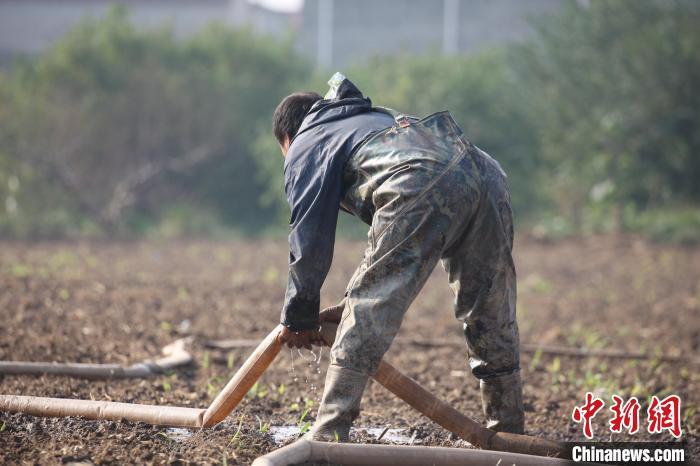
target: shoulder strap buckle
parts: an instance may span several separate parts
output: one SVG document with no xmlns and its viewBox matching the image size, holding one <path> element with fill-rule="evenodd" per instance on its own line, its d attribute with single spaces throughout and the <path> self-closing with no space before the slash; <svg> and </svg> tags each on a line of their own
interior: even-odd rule
<svg viewBox="0 0 700 466">
<path fill-rule="evenodd" d="M 404 128 L 410 126 L 411 122 L 409 118 L 405 115 L 398 115 L 395 119 L 399 126 L 399 127 Z"/>
</svg>

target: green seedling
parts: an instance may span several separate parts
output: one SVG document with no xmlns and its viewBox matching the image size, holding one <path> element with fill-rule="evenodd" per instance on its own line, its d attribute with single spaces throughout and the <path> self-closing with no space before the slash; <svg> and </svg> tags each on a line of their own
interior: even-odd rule
<svg viewBox="0 0 700 466">
<path fill-rule="evenodd" d="M 552 283 L 540 276 L 535 275 L 530 278 L 529 288 L 533 292 L 539 294 L 546 294 L 552 291 L 553 287 Z"/>
<path fill-rule="evenodd" d="M 18 264 L 20 263 L 11 265 L 11 273 L 13 277 L 18 278 L 29 278 L 32 274 L 32 270 L 31 266 L 24 264 Z"/>
<path fill-rule="evenodd" d="M 1 425 L 0 423 L 0 433 L 4 432 L 6 428 L 6 423 L 4 420 Z"/>
<path fill-rule="evenodd" d="M 300 435 L 303 435 L 308 432 L 311 426 L 311 423 L 307 421 L 300 427 Z"/>
<path fill-rule="evenodd" d="M 170 383 L 166 381 L 162 383 L 162 387 L 165 392 L 170 392 L 172 389 L 172 387 Z"/>
<path fill-rule="evenodd" d="M 548 367 L 548 372 L 550 373 L 551 377 L 552 384 L 556 386 L 559 384 L 559 378 L 561 367 L 561 363 L 560 358 L 556 357 Z"/>
<path fill-rule="evenodd" d="M 270 424 L 268 423 L 263 423 L 263 422 L 260 417 L 256 416 L 259 426 L 258 431 L 261 433 L 266 433 L 270 431 Z"/>
<path fill-rule="evenodd" d="M 248 397 L 251 398 L 255 398 L 258 392 L 259 382 L 256 381 L 250 389 L 247 394 Z"/>
<path fill-rule="evenodd" d="M 235 356 L 233 352 L 229 352 L 228 354 L 227 361 L 227 367 L 228 369 L 232 369 L 234 366 L 234 364 Z"/>
<path fill-rule="evenodd" d="M 541 360 L 542 353 L 542 349 L 538 348 L 535 352 L 529 366 L 530 371 L 534 371 L 539 367 Z"/>
<path fill-rule="evenodd" d="M 648 390 L 646 386 L 639 377 L 638 375 L 635 375 L 635 382 L 631 390 L 631 395 L 639 398 L 643 397 L 648 398 Z"/>
<path fill-rule="evenodd" d="M 210 356 L 209 351 L 205 351 L 202 358 L 202 366 L 204 369 L 208 369 L 210 365 Z"/>
<path fill-rule="evenodd" d="M 609 345 L 605 336 L 598 332 L 589 330 L 585 335 L 585 346 L 589 348 L 604 348 Z"/>
<path fill-rule="evenodd" d="M 661 376 L 665 372 L 667 368 L 667 364 L 657 359 L 655 359 L 652 371 L 653 376 Z"/>
<path fill-rule="evenodd" d="M 242 427 L 243 422 L 244 418 L 244 414 L 241 414 L 237 428 L 236 432 L 234 434 L 229 442 L 227 446 L 230 446 L 235 443 L 234 449 L 238 449 L 239 445 L 238 441 Z"/>
<path fill-rule="evenodd" d="M 189 298 L 189 294 L 188 290 L 184 287 L 179 287 L 177 291 L 177 295 L 178 299 L 183 300 L 188 300 Z"/>
<path fill-rule="evenodd" d="M 267 396 L 268 392 L 268 388 L 260 385 L 257 381 L 251 388 L 246 395 L 250 398 L 263 398 Z"/>
<path fill-rule="evenodd" d="M 265 284 L 273 284 L 277 282 L 280 278 L 281 276 L 277 269 L 273 267 L 268 267 L 263 274 L 262 278 Z"/>
<path fill-rule="evenodd" d="M 306 408 L 302 413 L 297 423 L 297 424 L 300 428 L 300 435 L 304 434 L 310 429 L 311 425 L 312 424 L 308 421 L 304 421 L 309 412 L 309 408 Z"/>
</svg>

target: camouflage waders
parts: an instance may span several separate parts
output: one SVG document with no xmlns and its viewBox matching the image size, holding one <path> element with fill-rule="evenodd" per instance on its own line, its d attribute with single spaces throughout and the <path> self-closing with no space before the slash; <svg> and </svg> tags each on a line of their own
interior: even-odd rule
<svg viewBox="0 0 700 466">
<path fill-rule="evenodd" d="M 523 431 L 522 391 L 519 372 L 519 343 L 515 309 L 516 299 L 516 275 L 511 255 L 513 236 L 512 217 L 505 175 L 496 161 L 467 141 L 449 113 L 442 112 L 418 121 L 398 117 L 396 126 L 372 137 L 360 147 L 346 164 L 346 182 L 350 186 L 341 205 L 371 225 L 365 257 L 347 287 L 345 307 L 333 349 L 322 400 L 311 436 L 319 439 L 348 441 L 350 424 L 359 413 L 361 397 L 368 379 L 374 372 L 398 331 L 405 313 L 440 259 L 448 274 L 451 287 L 455 294 L 455 315 L 463 323 L 472 373 L 480 380 L 483 406 L 489 428 L 519 433 Z"/>
</svg>

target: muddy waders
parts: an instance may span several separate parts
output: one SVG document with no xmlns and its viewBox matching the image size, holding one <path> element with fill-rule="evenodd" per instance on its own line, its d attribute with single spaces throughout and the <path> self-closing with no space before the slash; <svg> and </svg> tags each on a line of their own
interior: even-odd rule
<svg viewBox="0 0 700 466">
<path fill-rule="evenodd" d="M 512 255 L 513 229 L 509 195 L 505 175 L 496 161 L 465 139 L 460 128 L 446 111 L 418 121 L 397 116 L 397 125 L 367 140 L 347 162 L 345 179 L 349 187 L 342 204 L 344 208 L 371 225 L 365 254 L 346 291 L 346 303 L 331 354 L 331 361 L 316 422 L 309 434 L 313 439 L 348 441 L 351 424 L 360 412 L 360 401 L 368 379 L 374 372 L 398 331 L 405 312 L 440 260 L 443 264 L 455 295 L 455 315 L 463 324 L 471 371 L 480 380 L 483 408 L 489 428 L 522 434 L 524 425 L 521 381 L 519 373 L 519 342 L 515 311 L 516 297 L 516 278 Z"/>
</svg>

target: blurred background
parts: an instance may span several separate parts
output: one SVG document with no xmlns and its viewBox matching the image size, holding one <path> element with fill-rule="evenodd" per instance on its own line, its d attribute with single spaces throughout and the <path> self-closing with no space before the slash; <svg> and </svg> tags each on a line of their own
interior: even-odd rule
<svg viewBox="0 0 700 466">
<path fill-rule="evenodd" d="M 639 232 L 656 239 L 684 243 L 700 241 L 700 2 L 691 0 L 568 1 L 564 0 L 265 0 L 0 0 L 0 236 L 7 238 L 150 237 L 284 235 L 289 217 L 282 185 L 282 158 L 270 130 L 272 110 L 282 97 L 295 90 L 314 90 L 323 94 L 330 74 L 341 70 L 376 103 L 421 117 L 448 108 L 473 142 L 497 158 L 509 174 L 518 230 L 542 238 L 601 232 Z M 350 227 L 344 217 L 339 232 L 351 236 L 365 227 Z"/>
</svg>

